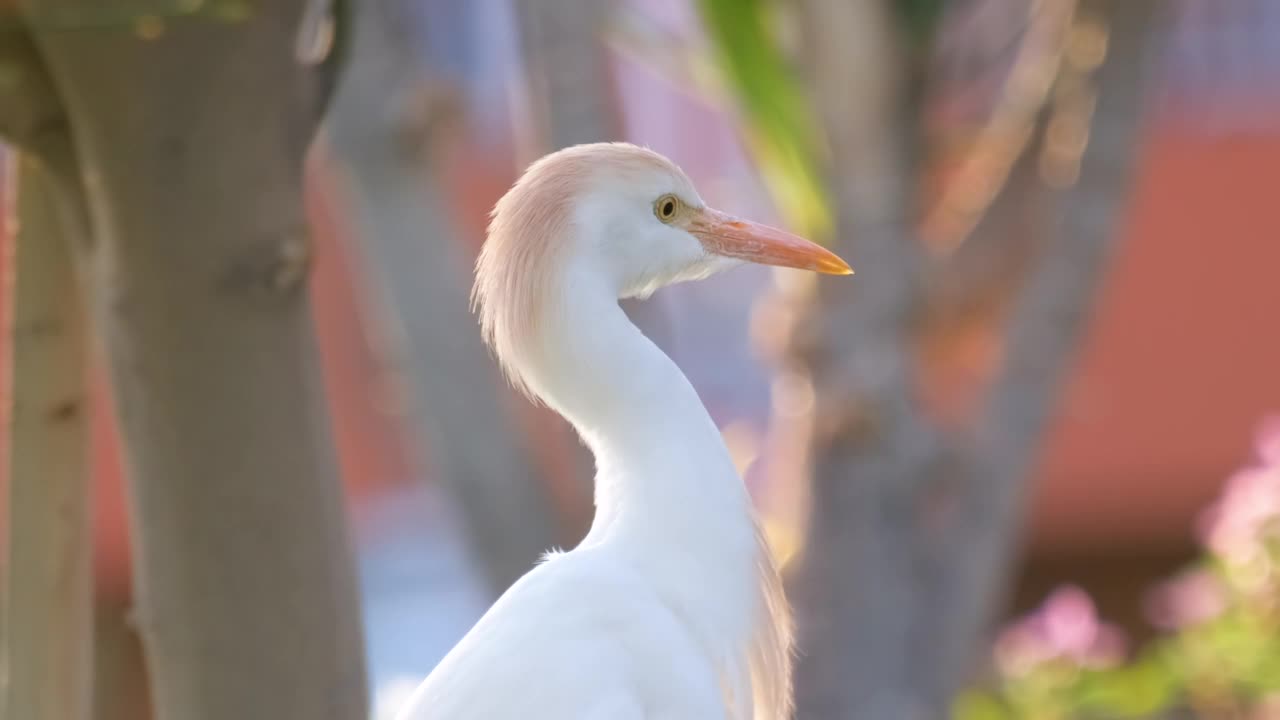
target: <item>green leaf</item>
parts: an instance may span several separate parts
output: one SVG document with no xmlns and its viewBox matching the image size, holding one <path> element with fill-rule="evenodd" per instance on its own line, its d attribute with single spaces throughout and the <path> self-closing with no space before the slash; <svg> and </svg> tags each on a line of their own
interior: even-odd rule
<svg viewBox="0 0 1280 720">
<path fill-rule="evenodd" d="M 953 720 L 1013 720 L 1014 716 L 1005 703 L 993 695 L 976 691 L 963 692 L 956 700 L 953 709 Z"/>
<path fill-rule="evenodd" d="M 1130 665 L 1108 670 L 1089 673 L 1080 679 L 1078 702 L 1084 708 L 1108 717 L 1140 718 L 1149 716 L 1166 707 L 1173 701 L 1177 691 L 1174 679 L 1166 668 L 1155 658 L 1140 661 Z"/>
<path fill-rule="evenodd" d="M 762 0 L 699 0 L 699 7 L 704 23 L 717 55 L 728 86 L 736 97 L 746 123 L 746 138 L 767 185 L 786 221 L 799 231 L 817 239 L 828 237 L 832 224 L 830 206 L 817 159 L 819 128 L 805 95 L 770 31 L 766 16 L 768 9 Z"/>
</svg>

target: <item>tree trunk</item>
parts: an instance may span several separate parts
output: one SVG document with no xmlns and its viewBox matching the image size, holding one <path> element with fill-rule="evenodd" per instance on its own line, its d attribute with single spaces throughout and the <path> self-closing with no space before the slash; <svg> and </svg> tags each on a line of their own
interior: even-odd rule
<svg viewBox="0 0 1280 720">
<path fill-rule="evenodd" d="M 831 182 L 838 209 L 838 251 L 861 270 L 852 283 L 819 282 L 815 297 L 802 301 L 804 321 L 792 342 L 794 355 L 818 388 L 811 444 L 814 470 L 810 524 L 796 580 L 801 653 L 797 678 L 798 716 L 806 718 L 945 718 L 953 694 L 971 675 L 1004 588 L 1021 521 L 1022 490 L 1080 335 L 1109 247 L 1134 151 L 1140 85 L 1138 72 L 1153 2 L 1086 4 L 1117 21 L 1100 83 L 1103 87 L 1081 181 L 1054 201 L 1061 219 L 1046 228 L 1052 239 L 1033 258 L 1029 281 L 1013 291 L 1014 318 L 1004 333 L 1005 362 L 987 392 L 983 412 L 968 428 L 948 428 L 925 413 L 917 385 L 920 322 L 931 289 L 923 282 L 926 259 L 915 236 L 913 198 L 922 144 L 917 103 L 924 87 L 908 62 L 895 51 L 896 29 L 885 3 L 816 0 L 803 4 L 812 88 L 832 145 Z M 986 231 L 1007 233 L 999 242 L 1011 253 L 1027 240 L 1016 224 Z M 848 67 L 882 69 L 849 81 Z"/>
<path fill-rule="evenodd" d="M 803 320 L 792 343 L 796 359 L 813 380 L 816 401 L 811 448 L 813 473 L 807 538 L 793 586 L 798 622 L 800 654 L 796 672 L 797 716 L 803 718 L 891 718 L 906 720 L 946 716 L 926 700 L 929 667 L 908 664 L 927 648 L 913 646 L 916 623 L 911 607 L 918 591 L 912 504 L 940 449 L 940 443 L 914 403 L 910 329 L 917 302 L 919 249 L 910 230 L 915 169 L 915 119 L 909 99 L 917 93 L 905 74 L 889 8 L 875 0 L 848 2 L 816 0 L 803 6 L 812 92 L 832 145 L 831 194 L 837 209 L 837 251 L 861 271 L 849 282 L 817 281 L 816 295 L 799 299 Z M 857 83 L 849 81 L 848 67 L 881 69 L 857 74 Z"/>
<path fill-rule="evenodd" d="M 302 203 L 302 165 L 317 119 L 320 72 L 294 56 L 302 1 L 244 5 L 245 15 L 202 13 L 75 31 L 58 23 L 93 10 L 91 2 L 29 2 L 27 18 L 67 104 L 97 236 L 90 260 L 95 320 L 105 341 L 129 474 L 138 612 L 157 717 L 162 720 L 267 717 L 278 719 L 361 718 L 368 712 L 353 561 L 328 429 L 306 289 L 308 245 Z"/>
<path fill-rule="evenodd" d="M 85 339 L 80 299 L 72 256 L 74 226 L 67 226 L 45 171 L 30 157 L 22 159 L 18 183 L 18 231 L 14 239 L 11 343 L 12 363 L 8 385 L 12 392 L 9 446 L 8 562 L 5 589 L 6 629 L 3 658 L 6 680 L 3 717 L 36 720 L 89 720 L 92 677 L 92 600 L 90 491 L 87 458 Z"/>
<path fill-rule="evenodd" d="M 441 82 L 424 71 L 411 26 L 416 19 L 403 0 L 372 0 L 360 4 L 352 55 L 343 88 L 336 98 L 330 124 L 333 152 L 346 174 L 345 190 L 360 241 L 358 247 L 372 275 L 363 284 L 378 305 L 375 318 L 388 322 L 393 358 L 399 360 L 412 405 L 412 436 L 419 449 L 427 448 L 437 476 L 460 504 L 472 547 L 494 592 L 498 594 L 533 566 L 542 553 L 561 543 L 556 518 L 518 425 L 505 406 L 504 381 L 483 343 L 468 304 L 471 271 L 468 252 L 457 236 L 432 164 L 461 105 Z"/>
</svg>

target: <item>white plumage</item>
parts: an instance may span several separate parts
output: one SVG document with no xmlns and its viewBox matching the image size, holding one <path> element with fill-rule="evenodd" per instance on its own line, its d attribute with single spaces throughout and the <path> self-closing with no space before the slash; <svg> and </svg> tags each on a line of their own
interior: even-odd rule
<svg viewBox="0 0 1280 720">
<path fill-rule="evenodd" d="M 475 296 L 483 331 L 514 383 L 570 420 L 597 458 L 596 518 L 587 538 L 573 551 L 552 554 L 510 588 L 417 689 L 400 715 L 401 720 L 595 720 L 723 718 L 777 720 L 790 714 L 790 620 L 776 570 L 759 534 L 751 502 L 715 426 L 682 372 L 627 319 L 617 302 L 620 297 L 643 296 L 668 283 L 699 278 L 743 260 L 842 274 L 851 272 L 845 263 L 822 248 L 775 229 L 732 218 L 705 206 L 684 173 L 658 154 L 621 143 L 573 147 L 538 160 L 498 204 L 477 268 Z"/>
</svg>

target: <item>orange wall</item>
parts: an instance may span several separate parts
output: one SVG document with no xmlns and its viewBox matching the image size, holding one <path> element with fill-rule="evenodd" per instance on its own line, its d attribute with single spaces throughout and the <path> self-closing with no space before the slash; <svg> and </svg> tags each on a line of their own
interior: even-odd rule
<svg viewBox="0 0 1280 720">
<path fill-rule="evenodd" d="M 1210 137 L 1172 122 L 1152 128 L 1124 235 L 1100 301 L 1100 307 L 1049 446 L 1034 501 L 1032 537 L 1038 549 L 1088 549 L 1120 543 L 1135 545 L 1167 544 L 1188 538 L 1196 511 L 1209 502 L 1230 472 L 1249 460 L 1254 431 L 1261 418 L 1280 409 L 1280 133 Z"/>
</svg>

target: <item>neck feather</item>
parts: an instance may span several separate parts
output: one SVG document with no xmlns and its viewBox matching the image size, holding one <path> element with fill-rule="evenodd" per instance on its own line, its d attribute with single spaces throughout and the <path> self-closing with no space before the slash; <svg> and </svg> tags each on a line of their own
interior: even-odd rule
<svg viewBox="0 0 1280 720">
<path fill-rule="evenodd" d="M 757 717 L 784 718 L 789 701 L 790 618 L 777 573 L 758 528 L 749 497 L 717 429 L 688 380 L 675 364 L 631 323 L 617 303 L 617 292 L 594 273 L 569 269 L 563 279 L 565 292 L 540 320 L 540 336 L 517 363 L 528 387 L 575 426 L 596 457 L 596 518 L 583 546 L 607 545 L 646 576 L 675 613 L 682 617 L 724 675 L 727 699 L 736 718 Z"/>
</svg>

